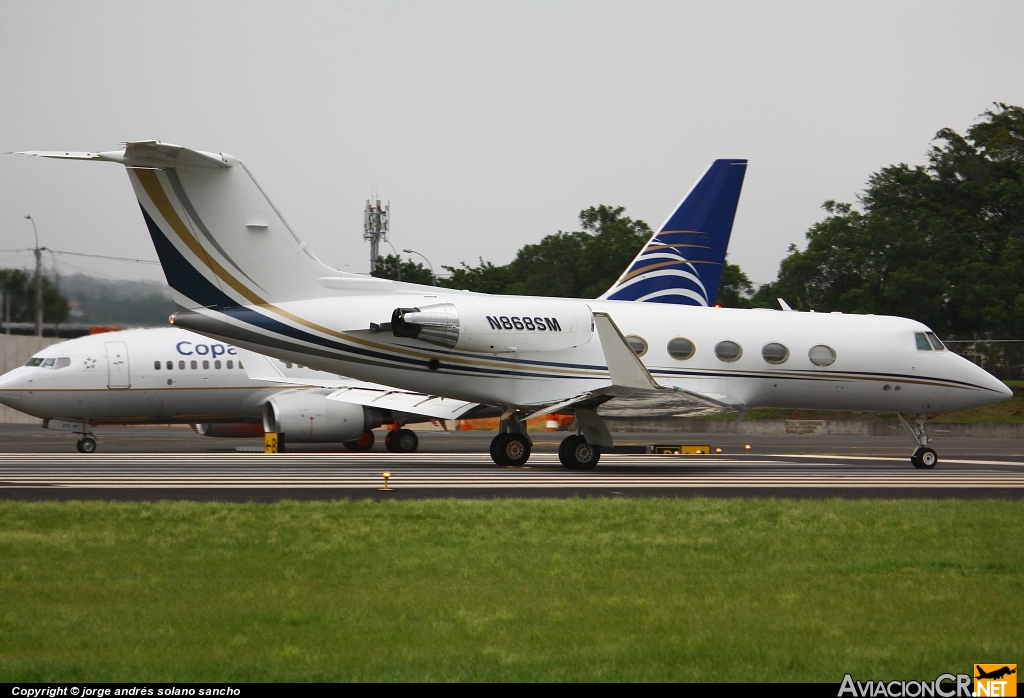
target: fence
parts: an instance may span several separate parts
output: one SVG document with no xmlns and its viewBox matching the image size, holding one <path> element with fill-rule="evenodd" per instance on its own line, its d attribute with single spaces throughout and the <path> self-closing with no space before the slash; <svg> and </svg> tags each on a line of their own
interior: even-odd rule
<svg viewBox="0 0 1024 698">
<path fill-rule="evenodd" d="M 1010 338 L 996 338 L 984 335 L 951 335 L 943 339 L 949 349 L 977 364 L 1001 380 L 1024 380 L 1024 339 Z"/>
</svg>

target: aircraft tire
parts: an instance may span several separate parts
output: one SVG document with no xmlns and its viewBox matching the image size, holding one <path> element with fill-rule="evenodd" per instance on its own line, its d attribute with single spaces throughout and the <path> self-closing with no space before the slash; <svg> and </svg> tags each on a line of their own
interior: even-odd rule
<svg viewBox="0 0 1024 698">
<path fill-rule="evenodd" d="M 601 450 L 599 446 L 589 444 L 584 437 L 577 435 L 571 435 L 564 440 L 560 446 L 559 453 L 560 460 L 567 469 L 574 470 L 590 470 L 597 466 L 600 458 Z"/>
<path fill-rule="evenodd" d="M 94 439 L 86 437 L 79 440 L 76 445 L 78 451 L 81 453 L 87 454 L 95 452 L 96 448 L 96 443 Z"/>
<path fill-rule="evenodd" d="M 508 466 L 521 466 L 527 462 L 531 454 L 531 446 L 528 440 L 524 436 L 514 433 L 508 433 L 499 445 L 499 453 L 502 462 L 500 464 Z"/>
<path fill-rule="evenodd" d="M 418 437 L 413 430 L 406 429 L 397 429 L 389 432 L 385 438 L 385 448 L 392 453 L 411 453 L 416 451 L 418 447 Z"/>
<path fill-rule="evenodd" d="M 921 446 L 915 450 L 911 457 L 911 461 L 915 468 L 922 469 L 933 469 L 939 460 L 937 454 L 932 448 Z"/>
<path fill-rule="evenodd" d="M 363 432 L 362 436 L 356 440 L 343 442 L 343 444 L 348 450 L 356 452 L 365 452 L 371 450 L 375 442 L 375 438 L 373 432 L 369 430 Z"/>
<path fill-rule="evenodd" d="M 569 441 L 573 436 L 572 434 L 561 441 L 559 445 L 558 454 L 559 460 L 564 466 L 566 463 L 565 450 Z"/>
<path fill-rule="evenodd" d="M 511 435 L 507 433 L 499 433 L 492 439 L 489 450 L 490 455 L 493 461 L 498 465 L 511 465 L 505 461 L 505 453 L 504 442 Z"/>
</svg>

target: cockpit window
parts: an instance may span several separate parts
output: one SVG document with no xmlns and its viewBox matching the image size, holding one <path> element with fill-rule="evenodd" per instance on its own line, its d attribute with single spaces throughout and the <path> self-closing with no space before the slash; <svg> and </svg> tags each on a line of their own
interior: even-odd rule
<svg viewBox="0 0 1024 698">
<path fill-rule="evenodd" d="M 55 362 L 55 358 L 47 358 L 42 361 L 41 368 L 47 368 L 52 369 Z"/>
<path fill-rule="evenodd" d="M 72 360 L 68 357 L 59 357 L 54 365 L 54 370 L 61 369 L 70 365 Z"/>
<path fill-rule="evenodd" d="M 918 350 L 927 351 L 931 351 L 932 348 L 924 332 L 919 332 L 915 334 L 916 345 Z"/>
<path fill-rule="evenodd" d="M 927 336 L 930 341 L 933 348 L 937 351 L 942 351 L 946 349 L 934 332 L 928 332 Z"/>
<path fill-rule="evenodd" d="M 38 357 L 34 357 L 29 359 L 25 365 L 29 367 L 34 367 L 39 366 L 43 363 L 43 359 Z"/>
</svg>

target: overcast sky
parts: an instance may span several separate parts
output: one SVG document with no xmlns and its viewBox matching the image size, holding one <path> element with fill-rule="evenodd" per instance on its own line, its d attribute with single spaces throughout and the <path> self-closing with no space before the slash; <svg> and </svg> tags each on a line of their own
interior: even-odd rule
<svg viewBox="0 0 1024 698">
<path fill-rule="evenodd" d="M 392 242 L 424 253 L 436 267 L 480 258 L 506 264 L 518 248 L 559 230 L 578 230 L 578 211 L 594 204 L 625 205 L 628 214 L 658 226 L 710 161 L 721 156 L 750 158 L 729 254 L 756 282 L 772 281 L 789 243 L 801 243 L 826 198 L 852 202 L 871 172 L 895 162 L 923 163 L 934 132 L 946 126 L 962 131 L 995 101 L 1024 105 L 1024 2 L 684 2 L 186 2 L 35 2 L 0 0 L 0 151 L 35 149 L 108 150 L 127 140 L 154 139 L 240 157 L 293 227 L 325 262 L 348 271 L 368 271 L 368 246 L 361 238 L 363 204 L 374 186 L 393 205 Z M 60 250 L 156 259 L 123 167 L 112 164 L 63 162 L 4 155 L 0 157 L 0 249 L 32 246 L 29 212 L 39 224 L 40 243 Z M 61 273 L 85 269 L 120 278 L 163 278 L 157 267 L 66 257 Z M 1 252 L 0 266 L 28 266 L 31 255 Z"/>
</svg>

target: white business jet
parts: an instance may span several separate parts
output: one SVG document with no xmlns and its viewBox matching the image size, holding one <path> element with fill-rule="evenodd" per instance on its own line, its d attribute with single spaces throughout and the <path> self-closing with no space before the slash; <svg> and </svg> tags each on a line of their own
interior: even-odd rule
<svg viewBox="0 0 1024 698">
<path fill-rule="evenodd" d="M 391 452 L 415 452 L 419 437 L 405 425 L 430 420 L 501 415 L 494 408 L 368 384 L 249 353 L 245 370 L 238 349 L 171 326 L 156 330 L 129 330 L 76 339 L 40 351 L 24 366 L 0 377 L 0 402 L 42 419 L 45 428 L 81 434 L 77 447 L 84 454 L 96 450 L 93 425 L 190 423 L 200 435 L 233 438 L 262 436 L 265 431 L 281 432 L 292 442 L 343 443 L 349 450 L 368 451 L 375 443 L 372 429 L 385 423 L 395 425 L 385 438 L 384 447 Z M 657 233 L 648 242 L 637 260 L 674 260 L 649 278 L 629 274 L 638 264 L 634 262 L 606 294 L 638 301 L 706 305 L 715 302 L 744 170 L 740 161 L 714 163 L 680 205 L 697 209 L 710 206 L 726 213 L 684 260 L 674 249 L 667 252 Z M 731 173 L 726 187 L 719 182 L 718 172 L 727 166 Z M 675 274 L 673 267 L 686 269 L 687 274 Z M 357 395 L 363 403 L 350 402 Z"/>
<path fill-rule="evenodd" d="M 404 425 L 470 413 L 488 416 L 474 404 L 436 398 L 347 379 L 253 354 L 249 360 L 257 363 L 260 372 L 275 379 L 272 383 L 250 380 L 236 348 L 175 327 L 118 331 L 83 337 L 56 344 L 37 352 L 25 365 L 0 376 L 0 403 L 42 419 L 45 428 L 80 434 L 77 450 L 89 454 L 97 449 L 92 425 L 192 423 L 199 434 L 212 437 L 261 437 L 266 430 L 284 433 L 289 442 L 341 443 L 353 451 L 367 451 L 375 444 L 372 429 L 388 423 L 400 427 L 388 432 L 384 447 L 391 452 L 415 452 L 419 437 Z M 347 401 L 339 396 L 354 392 L 370 398 L 370 407 Z"/>
<path fill-rule="evenodd" d="M 333 373 L 430 395 L 499 407 L 502 411 L 501 431 L 490 445 L 497 464 L 525 464 L 533 445 L 525 429 L 526 416 L 574 411 L 578 431 L 561 442 L 560 459 L 568 469 L 590 469 L 612 441 L 603 416 L 655 417 L 768 407 L 895 412 L 917 445 L 910 459 L 916 467 L 933 467 L 938 459 L 923 425 L 927 415 L 976 407 L 1008 399 L 1011 390 L 981 368 L 946 350 L 926 325 L 898 317 L 730 309 L 615 300 L 613 292 L 598 300 L 497 296 L 400 283 L 337 271 L 318 260 L 270 202 L 242 162 L 233 157 L 150 141 L 129 143 L 121 150 L 99 153 L 33 152 L 29 155 L 124 164 L 180 311 L 171 317 L 174 324 L 239 347 Z M 691 272 L 686 257 L 724 214 L 720 209 L 679 206 L 658 230 L 663 260 L 644 250 L 618 285 L 658 275 L 665 269 L 684 277 Z M 727 189 L 734 180 L 727 160 L 715 182 Z M 917 417 L 913 427 L 903 414 Z"/>
</svg>

